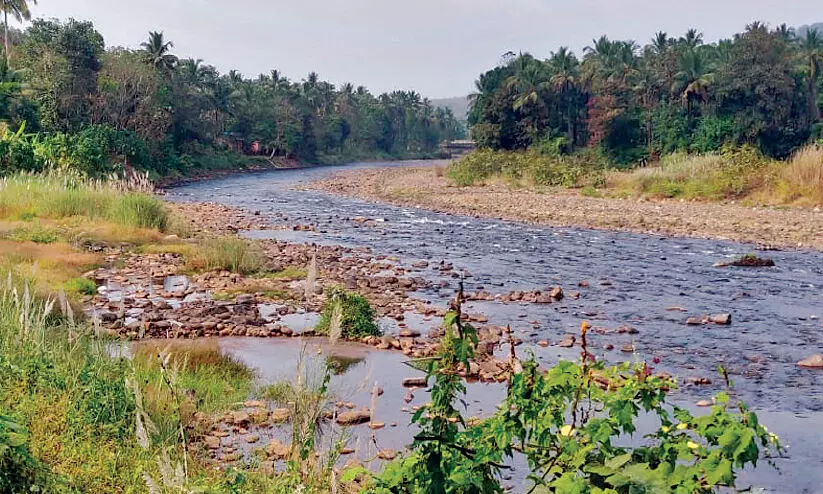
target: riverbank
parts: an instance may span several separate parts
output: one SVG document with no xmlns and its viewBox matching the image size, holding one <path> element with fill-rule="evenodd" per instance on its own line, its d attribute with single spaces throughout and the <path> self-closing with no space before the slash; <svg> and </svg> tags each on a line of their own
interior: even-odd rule
<svg viewBox="0 0 823 494">
<path fill-rule="evenodd" d="M 752 243 L 765 248 L 808 248 L 823 250 L 823 214 L 820 210 L 785 207 L 746 207 L 731 203 L 690 202 L 683 201 L 584 197 L 571 189 L 526 189 L 498 183 L 484 186 L 455 187 L 444 177 L 442 168 L 420 167 L 343 171 L 330 178 L 317 181 L 304 187 L 357 198 L 456 214 L 495 218 L 561 227 L 580 227 L 670 236 L 706 238 Z"/>
</svg>

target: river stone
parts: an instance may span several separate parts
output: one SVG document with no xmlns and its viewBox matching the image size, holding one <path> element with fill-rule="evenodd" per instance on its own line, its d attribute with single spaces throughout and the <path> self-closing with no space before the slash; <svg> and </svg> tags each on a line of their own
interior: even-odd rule
<svg viewBox="0 0 823 494">
<path fill-rule="evenodd" d="M 371 412 L 367 410 L 358 410 L 356 411 L 352 411 L 344 412 L 338 415 L 337 422 L 340 425 L 346 426 L 357 425 L 371 421 Z"/>
<path fill-rule="evenodd" d="M 727 325 L 731 324 L 731 314 L 726 313 L 717 314 L 712 316 L 712 322 L 719 325 Z"/>
<path fill-rule="evenodd" d="M 823 355 L 817 354 L 809 357 L 798 362 L 797 363 L 798 366 L 806 368 L 812 368 L 823 369 Z"/>
<path fill-rule="evenodd" d="M 289 455 L 289 447 L 284 444 L 284 443 L 277 439 L 271 439 L 270 443 L 265 449 L 266 454 L 270 457 L 275 458 L 283 458 Z"/>
<path fill-rule="evenodd" d="M 696 406 L 701 407 L 710 407 L 714 405 L 714 402 L 711 400 L 701 400 L 696 403 Z"/>
<path fill-rule="evenodd" d="M 286 408 L 278 408 L 271 411 L 270 418 L 271 422 L 276 424 L 286 422 L 290 417 L 290 410 Z"/>
<path fill-rule="evenodd" d="M 563 337 L 563 338 L 559 343 L 558 345 L 563 348 L 570 348 L 574 346 L 576 339 L 577 338 L 573 335 L 567 335 Z"/>
<path fill-rule="evenodd" d="M 405 387 L 427 387 L 427 377 L 409 377 L 402 380 L 402 385 Z"/>
<path fill-rule="evenodd" d="M 234 425 L 247 425 L 250 421 L 250 415 L 246 412 L 240 411 L 231 412 L 231 420 Z"/>
<path fill-rule="evenodd" d="M 204 441 L 205 444 L 208 449 L 215 450 L 220 448 L 221 441 L 219 437 L 211 436 L 205 436 Z"/>
<path fill-rule="evenodd" d="M 397 453 L 393 450 L 389 449 L 383 449 L 378 452 L 378 458 L 384 460 L 389 461 L 393 460 L 397 457 Z"/>
<path fill-rule="evenodd" d="M 258 442 L 260 438 L 256 435 L 255 434 L 251 434 L 247 436 L 246 435 L 246 440 L 249 444 L 253 444 Z"/>
</svg>

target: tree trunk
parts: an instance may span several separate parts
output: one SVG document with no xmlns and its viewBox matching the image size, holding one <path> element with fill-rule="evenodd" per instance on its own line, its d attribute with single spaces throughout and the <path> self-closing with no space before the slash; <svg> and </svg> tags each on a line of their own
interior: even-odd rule
<svg viewBox="0 0 823 494">
<path fill-rule="evenodd" d="M 821 117 L 818 103 L 817 80 L 816 66 L 812 65 L 809 80 L 809 91 L 811 118 L 813 123 L 817 123 Z"/>
<path fill-rule="evenodd" d="M 4 9 L 4 47 L 6 59 L 7 69 L 9 68 L 10 58 L 9 42 L 8 21 L 8 12 Z"/>
</svg>

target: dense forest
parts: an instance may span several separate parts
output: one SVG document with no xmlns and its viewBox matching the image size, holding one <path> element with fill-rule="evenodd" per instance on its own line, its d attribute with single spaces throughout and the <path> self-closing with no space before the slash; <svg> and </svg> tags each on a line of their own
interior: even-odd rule
<svg viewBox="0 0 823 494">
<path fill-rule="evenodd" d="M 775 30 L 757 21 L 732 38 L 706 44 L 701 33 L 692 29 L 678 39 L 660 31 L 643 48 L 633 41 L 614 41 L 603 35 L 584 50 L 582 60 L 564 46 L 543 61 L 527 53 L 507 54 L 498 66 L 479 77 L 469 119 L 473 138 L 483 147 L 506 150 L 537 149 L 566 153 L 585 148 L 602 151 L 614 164 L 641 163 L 677 151 L 706 153 L 737 145 L 753 144 L 768 156 L 785 157 L 811 139 L 822 138 L 820 64 L 823 57 L 823 33 L 807 28 L 800 35 L 783 24 Z"/>
<path fill-rule="evenodd" d="M 336 162 L 362 158 L 427 156 L 437 152 L 440 142 L 462 136 L 462 127 L 449 109 L 436 107 L 417 93 L 400 91 L 375 96 L 362 86 L 347 84 L 337 87 L 312 73 L 295 83 L 276 70 L 250 79 L 235 71 L 224 74 L 199 59 L 179 59 L 173 53 L 173 43 L 158 32 L 152 32 L 138 50 L 108 47 L 91 22 L 35 19 L 25 31 L 9 30 L 5 53 L 0 66 L 0 120 L 7 122 L 0 132 L 0 171 L 37 170 L 52 166 L 78 169 L 97 175 L 121 169 L 124 165 L 164 175 L 202 168 L 240 166 L 253 154 L 263 159 L 289 158 L 312 162 Z M 18 17 L 28 17 L 27 8 Z"/>
</svg>

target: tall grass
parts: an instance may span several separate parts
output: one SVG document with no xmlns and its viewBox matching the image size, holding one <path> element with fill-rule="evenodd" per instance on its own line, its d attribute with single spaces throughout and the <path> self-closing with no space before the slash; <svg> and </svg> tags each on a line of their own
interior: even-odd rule
<svg viewBox="0 0 823 494">
<path fill-rule="evenodd" d="M 823 146 L 809 146 L 799 150 L 787 163 L 778 170 L 777 179 L 776 195 L 785 202 L 799 202 L 813 204 L 823 204 Z"/>
<path fill-rule="evenodd" d="M 257 245 L 245 239 L 234 237 L 215 237 L 204 240 L 197 248 L 189 260 L 189 266 L 193 269 L 216 270 L 226 270 L 241 274 L 250 274 L 257 273 L 263 270 L 265 262 L 265 256 Z"/>
<path fill-rule="evenodd" d="M 31 218 L 35 217 L 57 219 L 79 216 L 97 220 L 104 220 L 131 227 L 165 229 L 168 221 L 168 215 L 161 200 L 150 195 L 146 190 L 147 186 L 139 182 L 119 181 L 115 180 L 97 181 L 86 180 L 70 174 L 60 173 L 41 174 L 19 174 L 4 178 L 0 182 L 0 217 L 10 219 Z"/>
</svg>

